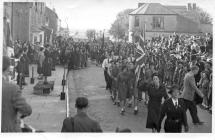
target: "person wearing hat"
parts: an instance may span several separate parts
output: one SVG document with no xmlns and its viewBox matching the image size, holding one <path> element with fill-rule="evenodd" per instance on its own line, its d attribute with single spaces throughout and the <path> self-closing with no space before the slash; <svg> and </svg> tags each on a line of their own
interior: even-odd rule
<svg viewBox="0 0 215 140">
<path fill-rule="evenodd" d="M 102 130 L 98 122 L 94 120 L 93 120 L 88 116 L 87 111 L 89 106 L 88 99 L 85 97 L 78 97 L 76 100 L 75 106 L 77 109 L 77 114 L 73 117 L 69 117 L 65 119 L 64 118 L 63 125 L 61 131 L 62 132 L 102 132 Z"/>
<path fill-rule="evenodd" d="M 20 123 L 20 117 L 23 118 L 32 114 L 32 109 L 31 107 L 22 96 L 21 91 L 18 86 L 13 84 L 9 82 L 7 77 L 8 77 L 10 62 L 10 61 L 9 57 L 5 56 L 3 56 L 3 67 L 2 72 L 3 70 L 2 79 L 2 109 L 1 132 L 21 132 Z"/>
<path fill-rule="evenodd" d="M 159 121 L 159 126 L 158 131 L 160 132 L 162 121 L 166 115 L 166 118 L 164 126 L 164 131 L 167 133 L 178 133 L 182 132 L 182 125 L 184 125 L 184 128 L 185 132 L 188 132 L 188 126 L 186 113 L 185 108 L 184 100 L 178 97 L 180 93 L 179 88 L 177 85 L 173 85 L 170 90 L 169 93 L 171 96 L 171 98 L 167 99 L 163 104 L 161 108 L 161 111 Z"/>
</svg>

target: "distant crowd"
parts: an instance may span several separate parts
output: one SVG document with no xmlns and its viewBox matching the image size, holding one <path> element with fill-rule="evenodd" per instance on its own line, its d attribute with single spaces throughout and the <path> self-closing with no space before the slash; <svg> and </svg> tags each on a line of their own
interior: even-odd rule
<svg viewBox="0 0 215 140">
<path fill-rule="evenodd" d="M 163 36 L 156 37 L 145 41 L 141 40 L 137 43 L 117 42 L 96 42 L 87 42 L 75 41 L 71 38 L 65 39 L 61 37 L 57 37 L 52 44 L 47 44 L 40 46 L 39 44 L 33 45 L 27 42 L 15 41 L 14 46 L 14 58 L 18 59 L 18 63 L 16 67 L 18 85 L 25 85 L 25 77 L 29 77 L 29 64 L 37 64 L 37 71 L 39 78 L 51 76 L 51 71 L 55 69 L 55 65 L 59 64 L 69 68 L 67 70 L 75 70 L 87 67 L 89 60 L 94 61 L 97 66 L 101 66 L 104 70 L 104 75 L 106 83 L 106 88 L 110 93 L 114 105 L 121 106 L 121 115 L 125 115 L 126 111 L 126 107 L 134 107 L 134 115 L 138 114 L 139 105 L 144 96 L 144 101 L 148 108 L 148 114 L 146 127 L 156 131 L 160 132 L 162 119 L 166 115 L 175 119 L 167 120 L 170 126 L 165 126 L 165 132 L 170 132 L 172 131 L 181 132 L 181 125 L 185 125 L 185 131 L 189 131 L 185 112 L 189 108 L 194 124 L 202 124 L 197 114 L 196 104 L 200 104 L 202 108 L 211 112 L 212 110 L 212 56 L 213 38 L 211 34 L 199 35 L 173 34 L 167 37 Z M 9 107 L 14 116 L 11 117 L 10 123 L 14 121 L 18 112 L 20 113 L 21 119 L 31 114 L 31 108 L 20 95 L 21 91 L 11 85 L 7 81 L 7 73 L 10 63 L 7 57 L 3 61 L 3 85 L 3 97 L 6 98 L 8 91 L 14 96 L 12 103 L 5 99 L 3 105 Z M 98 123 L 88 118 L 83 121 L 81 119 L 84 115 L 88 106 L 88 100 L 84 98 L 77 98 L 76 103 L 77 111 L 79 119 L 72 118 L 64 120 L 62 132 L 103 132 Z M 20 131 L 15 124 L 11 124 L 2 122 L 2 131 L 9 132 Z M 172 99 L 173 103 L 176 106 L 169 115 L 167 108 L 172 105 L 169 99 Z M 9 113 L 4 115 L 4 121 L 7 122 Z M 77 119 L 80 125 L 72 126 Z M 172 124 L 176 124 L 177 128 L 171 128 Z M 162 105 L 162 98 L 167 99 Z M 176 113 L 181 114 L 181 118 L 177 117 Z M 13 92 L 7 89 L 12 86 Z M 8 111 L 3 110 L 3 114 Z M 167 94 L 166 90 L 170 91 Z M 7 105 L 12 104 L 12 107 Z"/>
</svg>

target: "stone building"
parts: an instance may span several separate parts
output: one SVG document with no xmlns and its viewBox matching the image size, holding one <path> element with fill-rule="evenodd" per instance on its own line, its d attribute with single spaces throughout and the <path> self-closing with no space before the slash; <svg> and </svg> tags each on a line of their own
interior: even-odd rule
<svg viewBox="0 0 215 140">
<path fill-rule="evenodd" d="M 47 5 L 43 2 L 5 2 L 4 5 L 4 16 L 5 16 L 7 20 L 6 21 L 10 22 L 11 35 L 13 39 L 13 41 L 20 40 L 23 42 L 25 41 L 29 41 L 31 43 L 35 44 L 39 42 L 40 45 L 44 45 L 46 43 L 51 43 L 52 38 L 53 38 L 57 31 L 58 25 L 58 17 L 54 9 L 52 10 L 49 8 L 45 6 Z M 6 28 L 4 28 L 4 29 L 6 33 Z"/>
<path fill-rule="evenodd" d="M 44 39 L 45 43 L 52 43 L 52 39 L 55 38 L 58 28 L 58 16 L 55 11 L 55 9 L 53 9 L 53 10 L 47 7 L 45 7 L 45 13 L 43 19 L 43 25 L 42 27 L 44 31 Z"/>
<path fill-rule="evenodd" d="M 11 47 L 12 42 L 10 41 L 12 41 L 11 28 L 12 28 L 11 23 L 12 19 L 11 21 L 12 15 L 12 3 L 6 2 L 4 2 L 3 20 L 3 55 L 7 55 L 8 53 L 8 47 Z"/>
<path fill-rule="evenodd" d="M 12 2 L 12 26 L 12 32 L 13 40 L 30 41 L 28 42 L 34 43 L 39 42 L 42 44 L 43 44 L 44 32 L 41 28 L 43 23 L 42 20 L 43 20 L 43 16 L 45 12 L 45 3 L 43 2 Z"/>
<path fill-rule="evenodd" d="M 193 6 L 189 3 L 187 7 L 185 6 L 166 6 L 162 5 L 159 3 L 138 3 L 138 8 L 133 11 L 129 14 L 129 41 L 131 42 L 135 42 L 139 40 L 139 35 L 142 35 L 144 39 L 150 39 L 157 36 L 162 35 L 168 35 L 174 33 L 174 32 L 179 33 L 186 33 L 195 34 L 201 32 L 200 22 L 199 21 L 196 12 L 195 13 L 196 8 L 196 4 L 193 4 Z"/>
</svg>

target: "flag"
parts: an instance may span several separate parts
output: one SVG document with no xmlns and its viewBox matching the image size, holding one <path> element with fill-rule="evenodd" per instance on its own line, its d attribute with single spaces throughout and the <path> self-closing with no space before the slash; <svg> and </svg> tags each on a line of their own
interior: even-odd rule
<svg viewBox="0 0 215 140">
<path fill-rule="evenodd" d="M 145 58 L 145 54 L 144 49 L 140 46 L 139 42 L 136 49 L 136 61 L 137 65 L 143 66 L 141 65 L 144 64 Z"/>
<path fill-rule="evenodd" d="M 104 32 L 103 32 L 102 45 L 102 50 L 104 47 Z"/>
<path fill-rule="evenodd" d="M 137 44 L 136 53 L 136 57 L 135 55 L 136 61 L 136 67 L 135 71 L 136 79 L 136 86 L 139 79 L 141 69 L 145 64 L 145 53 L 144 49 L 140 44 L 140 43 Z"/>
</svg>

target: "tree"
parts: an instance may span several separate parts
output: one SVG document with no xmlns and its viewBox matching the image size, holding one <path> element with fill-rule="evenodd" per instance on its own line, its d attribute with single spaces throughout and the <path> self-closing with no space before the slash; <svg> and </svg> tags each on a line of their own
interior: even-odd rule
<svg viewBox="0 0 215 140">
<path fill-rule="evenodd" d="M 111 26 L 111 29 L 110 27 L 109 33 L 116 39 L 120 39 L 125 40 L 123 39 L 127 38 L 129 26 L 129 13 L 130 13 L 134 10 L 132 9 L 126 9 L 118 13 L 116 19 Z"/>
<path fill-rule="evenodd" d="M 212 20 L 213 20 L 210 14 L 203 10 L 202 8 L 198 7 L 197 8 L 197 13 L 201 24 L 212 24 Z"/>
<path fill-rule="evenodd" d="M 86 35 L 87 37 L 90 41 L 94 39 L 96 32 L 94 29 L 90 29 L 86 31 Z"/>
</svg>

